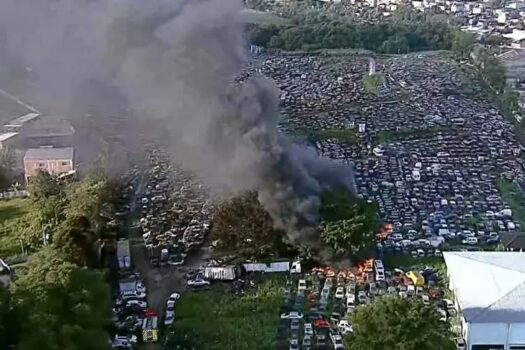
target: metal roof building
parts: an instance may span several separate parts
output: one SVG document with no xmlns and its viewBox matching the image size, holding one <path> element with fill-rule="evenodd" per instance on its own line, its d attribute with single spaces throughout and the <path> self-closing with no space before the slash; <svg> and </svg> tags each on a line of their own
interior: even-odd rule
<svg viewBox="0 0 525 350">
<path fill-rule="evenodd" d="M 47 160 L 68 159 L 73 159 L 74 155 L 74 147 L 57 148 L 53 148 L 34 148 L 28 149 L 25 155 L 24 159 L 29 160 Z"/>
<path fill-rule="evenodd" d="M 474 350 L 490 349 L 513 350 L 525 350 L 525 254 L 520 252 L 444 252 L 443 254 L 447 267 L 449 282 L 449 288 L 454 292 L 457 306 L 463 327 L 463 334 L 469 349 Z"/>
</svg>

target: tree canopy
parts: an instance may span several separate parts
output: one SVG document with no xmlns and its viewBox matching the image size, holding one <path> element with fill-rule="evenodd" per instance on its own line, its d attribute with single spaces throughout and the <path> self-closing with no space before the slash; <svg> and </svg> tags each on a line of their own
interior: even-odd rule
<svg viewBox="0 0 525 350">
<path fill-rule="evenodd" d="M 434 305 L 426 305 L 418 299 L 402 298 L 395 296 L 386 296 L 377 299 L 372 303 L 356 308 L 352 314 L 351 321 L 353 328 L 353 336 L 348 340 L 349 350 L 356 350 L 450 350 L 455 348 L 451 340 L 450 330 L 448 324 L 440 320 L 440 316 Z"/>
<path fill-rule="evenodd" d="M 236 196 L 235 196 L 221 203 L 218 207 L 213 219 L 212 226 L 212 232 L 215 237 L 219 239 L 221 247 L 229 250 L 233 250 L 245 256 L 252 256 L 257 257 L 267 255 L 272 249 L 274 242 L 283 234 L 273 229 L 273 221 L 270 215 L 259 202 L 256 191 L 248 191 Z"/>
<path fill-rule="evenodd" d="M 349 192 L 343 189 L 339 189 L 334 191 L 325 193 L 322 198 L 321 216 L 323 220 L 322 224 L 321 235 L 322 241 L 332 247 L 337 255 L 345 255 L 359 256 L 367 253 L 374 243 L 375 235 L 378 225 L 377 214 L 375 206 L 352 196 Z"/>
<path fill-rule="evenodd" d="M 447 49 L 451 46 L 449 25 L 444 15 L 421 13 L 408 7 L 401 7 L 390 19 L 374 24 L 356 22 L 346 17 L 320 9 L 307 8 L 294 12 L 292 16 L 293 25 L 256 25 L 250 28 L 252 41 L 255 45 L 291 51 L 296 50 L 336 49 L 343 48 L 365 49 L 385 53 L 405 53 L 414 51 Z"/>
<path fill-rule="evenodd" d="M 9 341 L 18 349 L 25 350 L 39 349 L 46 350 L 60 350 L 64 349 L 79 350 L 88 350 L 109 349 L 108 336 L 104 328 L 108 322 L 110 297 L 109 286 L 104 283 L 101 275 L 97 272 L 82 268 L 68 261 L 66 255 L 53 247 L 49 246 L 34 254 L 25 272 L 10 286 L 12 310 L 16 311 L 18 322 L 13 322 L 11 326 L 19 328 L 18 337 Z M 4 313 L 0 305 L 0 317 Z M 0 292 L 0 300 L 4 298 Z"/>
</svg>

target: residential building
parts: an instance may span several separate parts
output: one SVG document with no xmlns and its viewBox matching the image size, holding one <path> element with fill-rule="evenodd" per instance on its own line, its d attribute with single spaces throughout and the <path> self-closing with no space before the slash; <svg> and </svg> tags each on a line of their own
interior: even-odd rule
<svg viewBox="0 0 525 350">
<path fill-rule="evenodd" d="M 466 341 L 468 350 L 521 350 L 525 349 L 525 253 L 517 252 L 444 252 L 443 254 L 447 269 L 450 290 L 454 293 L 456 306 L 462 327 L 463 336 Z"/>
<path fill-rule="evenodd" d="M 31 176 L 35 175 L 38 170 L 45 171 L 53 175 L 59 175 L 73 172 L 75 171 L 74 158 L 74 147 L 66 147 L 64 148 L 32 148 L 27 150 L 24 157 L 24 168 L 26 180 Z"/>
</svg>

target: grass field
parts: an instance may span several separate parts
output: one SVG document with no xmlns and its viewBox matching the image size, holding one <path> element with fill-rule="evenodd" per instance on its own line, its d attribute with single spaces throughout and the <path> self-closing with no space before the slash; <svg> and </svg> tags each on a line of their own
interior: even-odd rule
<svg viewBox="0 0 525 350">
<path fill-rule="evenodd" d="M 525 206 L 524 208 L 525 197 L 518 187 L 518 185 L 514 182 L 502 179 L 499 179 L 496 184 L 501 193 L 503 200 L 509 204 L 512 209 L 513 214 L 513 218 L 521 224 L 522 228 L 525 227 Z"/>
<path fill-rule="evenodd" d="M 406 138 L 411 136 L 416 135 L 420 138 L 433 136 L 436 133 L 447 130 L 447 127 L 436 126 L 434 127 L 423 128 L 417 129 L 411 129 L 391 130 L 387 130 L 381 131 L 377 134 L 375 142 L 377 144 L 381 144 L 388 143 L 395 140 L 400 139 Z"/>
<path fill-rule="evenodd" d="M 358 132 L 354 129 L 332 128 L 327 129 L 322 129 L 314 130 L 300 129 L 295 131 L 295 134 L 300 137 L 311 137 L 318 140 L 335 139 L 345 143 L 352 144 L 356 143 L 359 137 Z"/>
<path fill-rule="evenodd" d="M 442 272 L 446 270 L 445 263 L 443 257 L 431 257 L 415 258 L 409 255 L 386 255 L 383 259 L 384 265 L 388 268 L 399 268 L 406 269 L 410 268 L 414 266 L 431 266 L 435 268 L 438 272 Z"/>
<path fill-rule="evenodd" d="M 184 295 L 177 305 L 175 314 L 174 331 L 166 349 L 175 349 L 174 344 L 182 345 L 188 348 L 211 350 L 242 350 L 275 349 L 277 327 L 279 320 L 279 312 L 283 299 L 283 292 L 281 288 L 284 284 L 284 276 L 272 276 L 272 278 L 263 282 L 254 290 L 240 296 L 235 296 L 217 285 L 210 291 L 197 292 Z"/>
<path fill-rule="evenodd" d="M 18 220 L 28 213 L 29 207 L 29 199 L 11 199 L 13 200 L 0 201 L 0 257 L 6 258 L 5 257 L 21 253 L 20 243 L 15 239 L 13 239 L 14 230 Z"/>
</svg>

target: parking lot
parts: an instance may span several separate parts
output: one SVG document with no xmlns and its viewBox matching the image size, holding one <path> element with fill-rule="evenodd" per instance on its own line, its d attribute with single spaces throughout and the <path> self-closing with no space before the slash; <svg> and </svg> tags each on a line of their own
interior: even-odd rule
<svg viewBox="0 0 525 350">
<path fill-rule="evenodd" d="M 445 297 L 446 290 L 443 277 L 435 267 L 422 265 L 403 268 L 389 268 L 384 266 L 382 261 L 370 259 L 351 269 L 314 268 L 311 273 L 289 279 L 283 293 L 283 301 L 277 333 L 277 349 L 345 349 L 345 335 L 352 335 L 353 329 L 350 318 L 355 309 L 373 302 L 376 298 L 387 295 L 397 295 L 403 298 L 418 299 L 424 303 L 435 305 L 443 322 L 448 322 L 453 330 L 458 331 L 458 327 L 453 302 Z"/>
<path fill-rule="evenodd" d="M 261 54 L 256 56 L 245 74 L 263 74 L 275 80 L 280 89 L 283 119 L 281 126 L 282 130 L 315 146 L 319 154 L 354 166 L 358 195 L 376 204 L 383 222 L 392 226 L 377 247 L 380 253 L 402 253 L 417 256 L 439 255 L 441 249 L 492 249 L 500 243 L 500 233 L 521 231 L 521 204 L 504 202 L 501 190 L 511 186 L 521 195 L 516 184 L 523 181 L 522 149 L 516 141 L 512 125 L 481 93 L 481 87 L 452 59 L 442 52 L 375 58 L 375 71 L 383 77 L 376 93 L 366 92 L 362 78 L 368 74 L 370 63 L 368 56 L 344 54 Z"/>
</svg>

